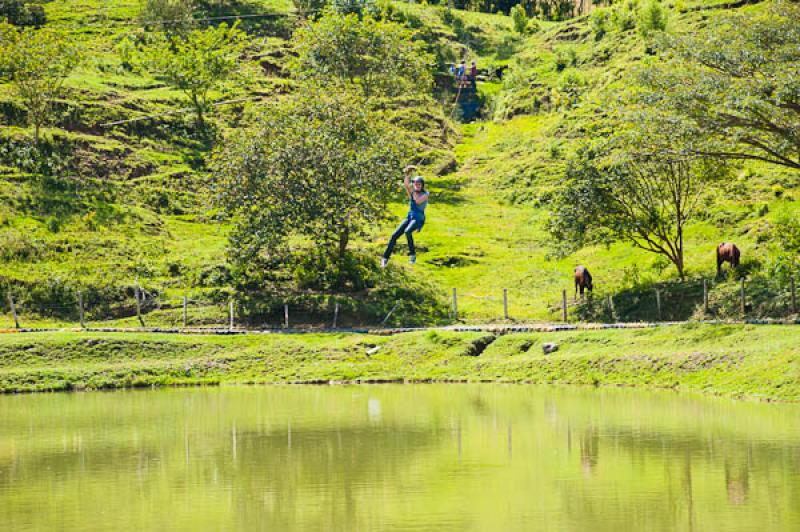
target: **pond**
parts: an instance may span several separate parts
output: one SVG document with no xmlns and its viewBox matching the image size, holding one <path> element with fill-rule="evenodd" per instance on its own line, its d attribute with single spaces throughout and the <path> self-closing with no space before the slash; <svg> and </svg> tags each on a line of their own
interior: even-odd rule
<svg viewBox="0 0 800 532">
<path fill-rule="evenodd" d="M 0 530 L 418 530 L 689 531 L 800 530 L 800 405 L 761 404 L 677 394 L 672 392 L 514 385 L 428 385 L 234 387 L 0 396 Z"/>
</svg>

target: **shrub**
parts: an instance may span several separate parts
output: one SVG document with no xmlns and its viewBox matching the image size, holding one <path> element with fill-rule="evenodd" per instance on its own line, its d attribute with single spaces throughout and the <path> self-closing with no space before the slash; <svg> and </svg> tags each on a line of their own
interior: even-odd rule
<svg viewBox="0 0 800 532">
<path fill-rule="evenodd" d="M 539 19 L 533 17 L 529 19 L 526 30 L 528 34 L 533 34 L 538 33 L 541 29 L 541 25 Z"/>
<path fill-rule="evenodd" d="M 636 25 L 636 14 L 637 2 L 634 0 L 627 0 L 626 2 L 618 4 L 612 10 L 610 19 L 612 25 L 616 31 L 623 32 L 634 29 Z"/>
<path fill-rule="evenodd" d="M 659 0 L 650 0 L 640 6 L 638 12 L 638 28 L 641 35 L 645 38 L 649 38 L 654 32 L 662 31 L 666 30 L 667 20 L 666 12 L 663 8 Z"/>
<path fill-rule="evenodd" d="M 42 6 L 38 4 L 27 4 L 21 0 L 0 0 L 0 20 L 6 19 L 9 24 L 20 26 L 33 26 L 40 27 L 46 23 L 46 15 Z"/>
<path fill-rule="evenodd" d="M 785 208 L 777 212 L 773 228 L 773 233 L 775 238 L 780 244 L 783 250 L 795 253 L 800 253 L 800 216 Z"/>
<path fill-rule="evenodd" d="M 510 15 L 512 19 L 515 31 L 518 33 L 522 34 L 526 32 L 528 23 L 528 17 L 523 6 L 518 4 L 511 8 Z"/>
<path fill-rule="evenodd" d="M 570 47 L 566 48 L 560 48 L 556 50 L 554 61 L 555 70 L 558 72 L 564 71 L 567 67 L 574 67 L 577 63 L 577 54 L 574 48 Z"/>
<path fill-rule="evenodd" d="M 595 36 L 595 40 L 600 40 L 608 32 L 611 25 L 611 11 L 607 8 L 598 8 L 591 12 L 589 19 L 590 28 Z"/>
</svg>

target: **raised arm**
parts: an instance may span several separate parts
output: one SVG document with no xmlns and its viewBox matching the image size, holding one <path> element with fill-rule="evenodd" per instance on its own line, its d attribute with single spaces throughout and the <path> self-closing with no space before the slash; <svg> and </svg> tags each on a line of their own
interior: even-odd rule
<svg viewBox="0 0 800 532">
<path fill-rule="evenodd" d="M 404 177 L 403 186 L 406 191 L 409 198 L 413 197 L 413 189 L 411 184 L 409 175 L 407 173 Z"/>
</svg>

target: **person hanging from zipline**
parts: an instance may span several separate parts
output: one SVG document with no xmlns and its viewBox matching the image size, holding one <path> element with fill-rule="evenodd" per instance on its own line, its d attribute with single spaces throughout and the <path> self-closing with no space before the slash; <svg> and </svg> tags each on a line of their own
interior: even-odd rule
<svg viewBox="0 0 800 532">
<path fill-rule="evenodd" d="M 425 189 L 424 179 L 419 175 L 411 177 L 416 170 L 416 166 L 409 166 L 404 169 L 404 177 L 403 186 L 409 198 L 409 212 L 392 235 L 382 258 L 381 267 L 386 267 L 398 239 L 404 232 L 407 238 L 409 253 L 409 262 L 413 265 L 416 261 L 416 255 L 412 232 L 421 230 L 425 222 L 425 209 L 428 203 L 429 194 Z"/>
</svg>

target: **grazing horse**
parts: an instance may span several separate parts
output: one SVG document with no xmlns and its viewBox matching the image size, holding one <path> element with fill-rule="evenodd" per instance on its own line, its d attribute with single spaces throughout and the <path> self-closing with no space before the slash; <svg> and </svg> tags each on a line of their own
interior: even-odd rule
<svg viewBox="0 0 800 532">
<path fill-rule="evenodd" d="M 732 243 L 727 243 L 723 242 L 717 246 L 716 250 L 717 268 L 717 275 L 721 275 L 721 267 L 724 262 L 729 262 L 732 267 L 738 267 L 740 263 L 740 251 L 736 245 Z"/>
<path fill-rule="evenodd" d="M 583 266 L 577 266 L 574 274 L 575 290 L 575 298 L 577 298 L 579 288 L 581 297 L 582 299 L 586 288 L 590 293 L 593 289 L 592 277 L 588 269 Z"/>
</svg>

